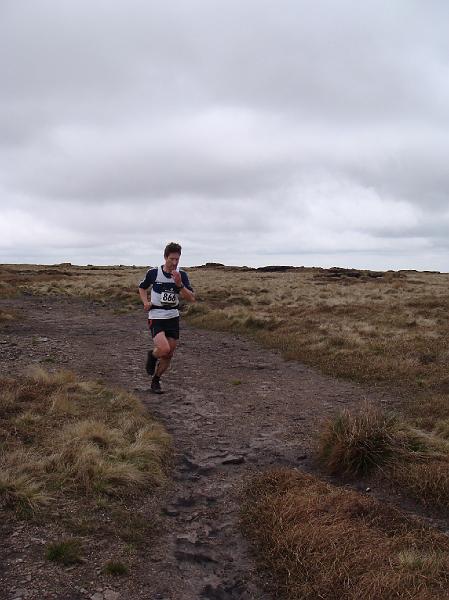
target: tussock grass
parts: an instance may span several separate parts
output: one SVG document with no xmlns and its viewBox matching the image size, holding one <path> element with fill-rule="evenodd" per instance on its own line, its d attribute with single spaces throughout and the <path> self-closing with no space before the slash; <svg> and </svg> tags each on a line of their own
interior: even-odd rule
<svg viewBox="0 0 449 600">
<path fill-rule="evenodd" d="M 62 564 L 65 566 L 73 565 L 82 562 L 82 546 L 80 540 L 74 538 L 70 538 L 49 544 L 46 554 L 48 560 Z"/>
<path fill-rule="evenodd" d="M 165 483 L 170 457 L 170 438 L 163 428 L 151 418 L 141 404 L 132 396 L 120 390 L 109 389 L 97 383 L 78 381 L 73 373 L 61 371 L 51 374 L 39 368 L 18 379 L 0 379 L 0 507 L 5 511 L 11 511 L 19 517 L 32 513 L 36 519 L 59 518 L 64 521 L 69 505 L 71 522 L 79 522 L 86 529 L 100 527 L 111 520 L 122 504 L 139 514 L 140 505 Z"/>
<path fill-rule="evenodd" d="M 115 576 L 123 576 L 128 574 L 128 569 L 126 565 L 120 561 L 115 560 L 111 560 L 106 563 L 103 570 L 107 574 Z"/>
<path fill-rule="evenodd" d="M 49 504 L 52 499 L 50 495 L 43 490 L 41 485 L 37 479 L 30 475 L 17 473 L 14 469 L 17 457 L 10 457 L 9 465 L 1 468 L 0 473 L 0 508 L 5 508 L 13 506 L 20 510 L 29 508 L 33 510 Z M 27 471 L 31 471 L 36 470 L 36 463 L 24 462 L 19 463 L 25 466 Z"/>
<path fill-rule="evenodd" d="M 310 475 L 283 469 L 258 475 L 251 480 L 245 491 L 242 513 L 242 525 L 253 546 L 261 567 L 269 570 L 274 580 L 277 596 L 290 600 L 315 600 L 320 597 L 329 600 L 380 600 L 421 598 L 440 600 L 447 595 L 449 583 L 449 541 L 448 537 L 391 507 L 368 497 L 324 483 Z"/>
<path fill-rule="evenodd" d="M 427 507 L 449 513 L 449 444 L 440 438 L 406 426 L 396 415 L 389 414 L 378 407 L 365 403 L 358 412 L 342 411 L 324 423 L 317 446 L 317 459 L 327 472 L 336 475 L 366 476 L 378 472 L 403 493 Z"/>
<path fill-rule="evenodd" d="M 384 412 L 378 408 L 366 403 L 356 414 L 345 409 L 324 424 L 320 437 L 318 451 L 318 457 L 321 464 L 332 474 L 366 475 L 390 461 L 397 454 L 403 451 L 402 439 L 398 436 L 399 430 L 399 424 L 397 418 Z"/>
</svg>

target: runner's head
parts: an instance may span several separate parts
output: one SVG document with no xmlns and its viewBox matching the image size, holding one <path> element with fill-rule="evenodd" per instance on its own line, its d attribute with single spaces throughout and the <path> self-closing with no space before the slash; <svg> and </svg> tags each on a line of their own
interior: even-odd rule
<svg viewBox="0 0 449 600">
<path fill-rule="evenodd" d="M 176 270 L 180 259 L 181 253 L 181 246 L 177 243 L 171 242 L 166 246 L 164 251 L 165 265 L 165 271 L 170 272 Z"/>
</svg>

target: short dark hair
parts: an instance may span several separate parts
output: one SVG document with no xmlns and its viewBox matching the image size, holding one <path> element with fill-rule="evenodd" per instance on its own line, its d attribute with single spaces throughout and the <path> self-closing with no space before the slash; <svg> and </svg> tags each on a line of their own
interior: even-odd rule
<svg viewBox="0 0 449 600">
<path fill-rule="evenodd" d="M 164 258 L 166 258 L 172 253 L 176 253 L 181 254 L 181 245 L 177 243 L 173 242 L 171 242 L 165 247 L 164 254 Z"/>
</svg>

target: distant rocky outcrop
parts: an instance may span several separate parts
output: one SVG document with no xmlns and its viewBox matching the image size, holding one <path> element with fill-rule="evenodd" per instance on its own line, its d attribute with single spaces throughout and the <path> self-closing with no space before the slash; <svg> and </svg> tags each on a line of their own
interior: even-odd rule
<svg viewBox="0 0 449 600">
<path fill-rule="evenodd" d="M 197 269 L 202 268 L 200 269 L 209 268 L 224 268 L 225 266 L 224 264 L 216 262 L 207 262 L 203 265 L 200 265 L 193 267 Z"/>
<path fill-rule="evenodd" d="M 284 272 L 293 269 L 295 269 L 295 267 L 282 265 L 270 265 L 268 266 L 259 267 L 255 270 L 262 272 Z"/>
<path fill-rule="evenodd" d="M 328 269 L 322 269 L 314 276 L 316 277 L 334 279 L 342 279 L 346 278 L 359 279 L 365 280 L 368 278 L 381 278 L 385 276 L 385 272 L 380 271 L 362 270 L 347 268 L 336 267 L 332 267 Z"/>
</svg>

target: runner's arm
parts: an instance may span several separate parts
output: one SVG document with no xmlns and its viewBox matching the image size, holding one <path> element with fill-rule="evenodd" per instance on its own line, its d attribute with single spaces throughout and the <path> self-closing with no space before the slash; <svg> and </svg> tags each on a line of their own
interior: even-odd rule
<svg viewBox="0 0 449 600">
<path fill-rule="evenodd" d="M 148 297 L 148 289 L 140 288 L 139 286 L 139 294 L 141 299 L 143 303 L 143 306 L 145 311 L 149 311 L 151 307 L 151 304 Z"/>
<path fill-rule="evenodd" d="M 150 310 L 151 306 L 151 302 L 149 300 L 148 295 L 148 291 L 155 281 L 157 276 L 157 269 L 152 269 L 150 268 L 147 272 L 145 278 L 140 282 L 138 290 L 139 290 L 139 295 L 142 301 L 144 306 L 144 310 L 146 311 Z"/>
<path fill-rule="evenodd" d="M 181 285 L 182 286 L 178 287 L 180 297 L 187 302 L 192 303 L 196 301 L 195 296 L 186 272 L 181 270 L 180 274 L 181 278 Z"/>
<path fill-rule="evenodd" d="M 196 301 L 195 296 L 193 292 L 183 285 L 183 287 L 179 290 L 179 294 L 182 299 L 188 302 L 192 303 Z"/>
</svg>

